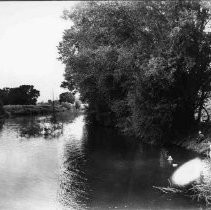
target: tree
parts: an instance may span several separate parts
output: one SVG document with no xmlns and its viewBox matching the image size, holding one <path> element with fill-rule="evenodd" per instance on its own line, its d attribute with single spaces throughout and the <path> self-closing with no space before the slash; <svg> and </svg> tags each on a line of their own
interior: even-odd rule
<svg viewBox="0 0 211 210">
<path fill-rule="evenodd" d="M 5 110 L 4 110 L 2 101 L 0 99 L 0 117 L 5 114 Z"/>
<path fill-rule="evenodd" d="M 61 93 L 59 96 L 59 99 L 60 103 L 63 102 L 67 102 L 73 104 L 75 102 L 75 98 L 73 94 L 70 92 L 63 92 L 65 93 Z"/>
<path fill-rule="evenodd" d="M 71 12 L 65 12 L 64 17 L 73 21 L 74 25 L 64 32 L 63 40 L 58 47 L 62 62 L 66 65 L 65 72 L 65 81 L 63 85 L 72 90 L 77 89 L 81 94 L 81 98 L 89 104 L 89 113 L 93 113 L 96 121 L 102 121 L 109 117 L 113 124 L 118 127 L 124 132 L 132 133 L 147 141 L 160 140 L 174 132 L 185 133 L 194 127 L 199 120 L 203 106 L 210 95 L 211 73 L 210 66 L 211 52 L 210 33 L 206 32 L 206 25 L 210 18 L 209 10 L 198 1 L 145 1 L 135 2 L 119 2 L 115 1 L 109 2 L 87 2 L 77 7 Z M 198 112 L 198 120 L 194 117 Z"/>
<path fill-rule="evenodd" d="M 3 104 L 7 105 L 8 103 L 9 105 L 9 94 L 10 88 L 2 88 L 4 89 L 0 89 L 0 98 Z"/>
<path fill-rule="evenodd" d="M 34 86 L 30 85 L 21 85 L 21 86 L 14 88 L 4 88 L 1 90 L 0 91 L 0 95 L 2 100 L 5 105 L 11 104 L 12 105 L 31 105 L 36 104 L 38 98 L 40 94 L 38 90 L 34 89 Z"/>
</svg>

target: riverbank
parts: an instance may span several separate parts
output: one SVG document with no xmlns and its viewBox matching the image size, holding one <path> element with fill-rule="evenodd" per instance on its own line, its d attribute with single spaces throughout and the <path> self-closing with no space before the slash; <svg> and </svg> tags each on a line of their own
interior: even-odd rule
<svg viewBox="0 0 211 210">
<path fill-rule="evenodd" d="M 206 205 L 207 206 L 211 206 L 211 152 L 210 148 L 211 142 L 211 122 L 205 122 L 207 123 L 202 123 L 200 127 L 200 132 L 193 133 L 187 137 L 178 139 L 172 142 L 172 143 L 176 145 L 197 153 L 202 157 L 201 165 L 198 170 L 202 170 L 200 172 L 200 182 L 194 181 L 196 182 L 191 183 L 190 187 L 182 189 L 184 188 L 178 189 L 182 191 L 181 192 L 181 193 L 186 194 L 194 199 L 198 201 L 203 201 Z M 174 190 L 176 188 L 170 188 L 170 190 Z M 188 190 L 186 193 L 187 188 Z"/>
<path fill-rule="evenodd" d="M 184 138 L 181 138 L 173 141 L 172 143 L 176 145 L 195 152 L 203 156 L 208 156 L 208 152 L 210 151 L 211 139 L 211 122 L 207 122 L 209 123 L 202 124 L 201 129 L 200 131 L 202 132 L 201 134 L 197 133 L 193 133 L 190 135 Z"/>
<path fill-rule="evenodd" d="M 45 105 L 40 104 L 38 105 L 5 105 L 4 108 L 5 112 L 9 114 L 7 115 L 14 116 L 18 116 L 35 115 L 42 115 L 49 114 L 55 112 L 63 112 L 71 109 L 72 108 L 67 108 L 61 105 L 56 105 L 53 109 L 52 105 L 43 104 Z"/>
</svg>

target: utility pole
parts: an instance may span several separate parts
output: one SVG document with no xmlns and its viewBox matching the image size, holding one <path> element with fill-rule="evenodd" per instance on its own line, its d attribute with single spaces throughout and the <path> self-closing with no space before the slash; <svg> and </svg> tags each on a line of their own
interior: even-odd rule
<svg viewBox="0 0 211 210">
<path fill-rule="evenodd" d="M 53 115 L 55 112 L 55 108 L 54 95 L 54 91 L 52 89 L 53 102 L 52 100 L 53 111 Z"/>
</svg>

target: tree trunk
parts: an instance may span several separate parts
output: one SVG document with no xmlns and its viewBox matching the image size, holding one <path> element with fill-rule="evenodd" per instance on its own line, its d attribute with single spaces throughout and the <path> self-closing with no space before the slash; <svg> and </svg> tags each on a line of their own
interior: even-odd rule
<svg viewBox="0 0 211 210">
<path fill-rule="evenodd" d="M 199 125 L 201 118 L 203 106 L 203 104 L 200 104 L 198 112 L 197 124 L 198 123 Z"/>
<path fill-rule="evenodd" d="M 202 91 L 202 95 L 201 96 L 199 105 L 198 114 L 197 123 L 199 124 L 201 119 L 202 111 L 204 107 L 203 108 L 204 100 L 204 95 L 205 97 L 204 91 Z"/>
<path fill-rule="evenodd" d="M 209 113 L 205 107 L 201 108 L 206 112 L 207 116 L 206 122 L 209 122 L 210 121 L 210 117 Z"/>
</svg>

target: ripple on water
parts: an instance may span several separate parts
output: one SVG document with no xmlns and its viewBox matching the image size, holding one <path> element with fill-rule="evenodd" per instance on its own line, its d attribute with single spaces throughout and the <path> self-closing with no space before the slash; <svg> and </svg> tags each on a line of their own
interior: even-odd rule
<svg viewBox="0 0 211 210">
<path fill-rule="evenodd" d="M 137 146 L 132 144 L 133 139 L 124 138 L 111 129 L 99 128 L 90 128 L 84 127 L 84 116 L 70 116 L 71 120 L 65 115 L 65 121 L 60 120 L 63 124 L 63 133 L 57 138 L 53 138 L 48 140 L 42 136 L 29 136 L 29 138 L 21 137 L 19 132 L 21 127 L 24 128 L 31 125 L 34 121 L 39 123 L 46 118 L 35 119 L 25 118 L 10 119 L 5 124 L 0 132 L 0 209 L 7 210 L 53 210 L 98 209 L 171 209 L 197 209 L 197 206 L 188 202 L 184 199 L 178 200 L 175 199 L 169 200 L 164 196 L 153 190 L 152 186 L 155 185 L 161 186 L 167 182 L 167 179 L 175 169 L 171 167 L 166 158 L 168 152 L 163 151 L 159 148 L 141 144 Z M 180 164 L 192 158 L 182 151 L 175 150 L 170 153 L 176 162 Z M 185 154 L 185 158 L 181 155 Z"/>
</svg>

